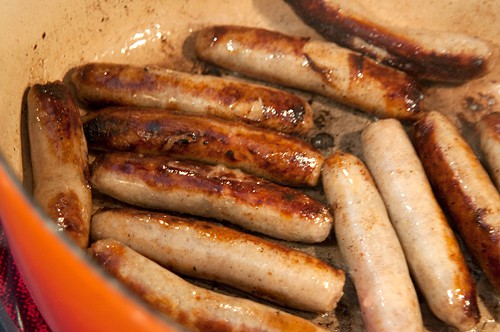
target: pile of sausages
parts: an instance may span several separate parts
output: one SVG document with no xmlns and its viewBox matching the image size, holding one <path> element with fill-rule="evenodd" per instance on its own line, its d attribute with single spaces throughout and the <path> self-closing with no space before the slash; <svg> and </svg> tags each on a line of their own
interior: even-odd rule
<svg viewBox="0 0 500 332">
<path fill-rule="evenodd" d="M 414 76 L 327 41 L 316 41 L 262 29 L 234 26 L 215 26 L 196 32 L 195 49 L 200 59 L 253 78 L 322 95 L 378 117 L 362 134 L 363 160 L 342 150 L 326 157 L 304 139 L 313 127 L 313 111 L 307 101 L 291 92 L 238 79 L 191 74 L 163 68 L 92 62 L 70 70 L 67 80 L 32 86 L 28 94 L 28 117 L 35 199 L 62 230 L 113 275 L 161 312 L 192 330 L 324 331 L 307 320 L 266 305 L 200 288 L 185 280 L 185 276 L 220 282 L 283 306 L 316 313 L 332 312 L 342 296 L 345 280 L 344 272 L 313 256 L 278 243 L 270 238 L 307 243 L 322 243 L 333 232 L 355 286 L 366 327 L 370 331 L 423 331 L 423 323 L 412 277 L 436 317 L 461 330 L 472 329 L 479 320 L 476 290 L 462 253 L 439 203 L 444 207 L 456 229 L 495 290 L 500 293 L 500 197 L 489 176 L 499 184 L 500 115 L 492 114 L 478 125 L 484 156 L 491 171 L 489 175 L 455 126 L 443 114 L 422 110 L 423 94 Z M 124 208 L 102 209 L 92 214 L 92 190 L 124 202 Z M 306 195 L 300 188 L 323 186 L 326 203 Z M 411 140 L 400 121 L 416 121 Z M 77 102 L 88 109 L 82 117 Z M 96 156 L 89 166 L 88 149 Z M 289 1 L 299 8 L 300 1 Z"/>
</svg>

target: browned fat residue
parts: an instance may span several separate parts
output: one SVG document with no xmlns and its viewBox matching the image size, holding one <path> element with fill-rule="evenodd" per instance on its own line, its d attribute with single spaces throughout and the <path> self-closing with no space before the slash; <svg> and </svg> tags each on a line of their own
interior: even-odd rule
<svg viewBox="0 0 500 332">
<path fill-rule="evenodd" d="M 309 38 L 294 37 L 277 32 L 258 28 L 251 28 L 239 26 L 232 26 L 215 26 L 204 31 L 205 37 L 206 39 L 209 35 L 212 42 L 212 47 L 220 43 L 227 43 L 231 41 L 236 41 L 235 45 L 239 45 L 246 50 L 259 50 L 263 49 L 274 54 L 276 56 L 280 54 L 290 54 L 296 56 L 303 56 L 302 49 L 309 39 Z"/>
<path fill-rule="evenodd" d="M 385 94 L 386 109 L 400 109 L 409 113 L 416 113 L 420 111 L 421 105 L 423 98 L 423 93 L 418 84 L 415 80 L 407 75 L 392 68 L 381 65 L 366 57 L 360 54 L 350 53 L 349 56 L 350 79 L 351 85 L 359 82 L 370 81 L 376 81 L 384 88 Z M 409 117 L 414 114 L 408 114 Z"/>
<path fill-rule="evenodd" d="M 79 243 L 86 243 L 88 235 L 88 226 L 82 214 L 83 212 L 83 207 L 78 196 L 72 189 L 68 191 L 57 194 L 48 201 L 47 206 L 47 213 L 57 224 L 60 230 L 67 232 L 70 237 L 74 238 L 75 241 Z"/>
<path fill-rule="evenodd" d="M 82 156 L 76 154 L 75 152 L 80 150 L 80 146 L 83 142 L 82 122 L 81 121 L 79 111 L 76 106 L 73 98 L 68 89 L 64 86 L 62 82 L 59 81 L 42 85 L 36 85 L 31 88 L 30 93 L 37 100 L 38 108 L 31 110 L 37 112 L 36 117 L 46 137 L 51 142 L 47 145 L 57 157 L 63 162 L 76 162 L 80 165 Z"/>
<path fill-rule="evenodd" d="M 312 219 L 319 218 L 327 218 L 329 214 L 326 206 L 320 202 L 295 189 L 277 185 L 272 182 L 228 169 L 223 171 L 217 167 L 195 162 L 185 161 L 175 161 L 167 157 L 159 156 L 143 157 L 128 153 L 122 154 L 108 154 L 97 157 L 92 166 L 93 172 L 100 167 L 132 177 L 137 178 L 146 183 L 152 188 L 175 188 L 197 192 L 202 192 L 208 196 L 227 197 L 233 197 L 236 204 L 250 205 L 255 207 L 270 206 L 280 211 L 283 216 L 301 215 Z"/>
</svg>

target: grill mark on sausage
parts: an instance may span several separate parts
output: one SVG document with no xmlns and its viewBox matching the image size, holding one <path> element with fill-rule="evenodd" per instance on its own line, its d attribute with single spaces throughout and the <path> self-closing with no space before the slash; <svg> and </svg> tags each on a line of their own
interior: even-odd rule
<svg viewBox="0 0 500 332">
<path fill-rule="evenodd" d="M 85 119 L 83 126 L 89 146 L 98 150 L 106 150 L 129 151 L 147 154 L 167 154 L 181 159 L 199 160 L 213 164 L 223 163 L 230 167 L 237 167 L 249 172 L 283 183 L 293 185 L 311 185 L 316 182 L 323 159 L 322 154 L 307 143 L 295 137 L 282 135 L 268 130 L 253 128 L 241 123 L 174 113 L 166 113 L 156 109 L 109 108 L 90 115 Z"/>
<path fill-rule="evenodd" d="M 129 175 L 142 180 L 152 188 L 175 190 L 188 190 L 201 192 L 207 195 L 228 196 L 236 198 L 236 204 L 240 203 L 257 207 L 264 205 L 276 207 L 284 217 L 298 214 L 312 220 L 329 213 L 328 208 L 324 205 L 299 191 L 290 188 L 277 185 L 271 182 L 228 169 L 187 161 L 177 161 L 170 158 L 161 156 L 149 157 L 143 157 L 130 153 L 115 153 L 99 155 L 92 165 L 92 169 L 103 168 L 117 173 Z"/>
<path fill-rule="evenodd" d="M 135 96 L 149 95 L 153 99 L 158 99 L 167 90 L 175 89 L 177 97 L 166 100 L 148 101 L 148 103 L 160 103 L 169 108 L 181 110 L 182 106 L 177 102 L 177 98 L 182 98 L 182 94 L 189 96 L 196 92 L 197 98 L 216 102 L 217 107 L 224 107 L 229 110 L 237 108 L 235 116 L 243 121 L 257 124 L 293 133 L 301 133 L 310 128 L 309 119 L 304 100 L 296 95 L 272 88 L 228 79 L 214 78 L 212 83 L 200 80 L 201 76 L 178 72 L 146 67 L 141 68 L 128 65 L 94 63 L 90 63 L 74 69 L 71 75 L 77 94 L 82 101 L 95 107 L 100 107 L 112 105 L 133 106 Z M 222 114 L 213 106 L 208 106 L 207 114 L 228 118 L 228 114 Z M 246 104 L 248 108 L 244 109 L 239 103 Z M 260 109 L 257 116 L 251 113 L 256 113 L 256 108 Z M 80 86 L 84 86 L 84 91 L 78 91 Z M 135 105 L 139 106 L 153 106 L 151 105 Z M 261 124 L 266 121 L 268 125 Z"/>
<path fill-rule="evenodd" d="M 47 146 L 50 150 L 50 152 L 59 158 L 62 162 L 82 164 L 84 162 L 72 153 L 64 153 L 74 149 L 73 145 L 75 141 L 80 142 L 83 138 L 81 130 L 82 123 L 79 112 L 74 103 L 73 98 L 69 91 L 60 81 L 42 85 L 38 84 L 31 87 L 31 95 L 36 99 L 38 104 L 36 108 L 38 122 L 40 127 L 45 128 L 44 134 L 49 142 Z"/>
</svg>

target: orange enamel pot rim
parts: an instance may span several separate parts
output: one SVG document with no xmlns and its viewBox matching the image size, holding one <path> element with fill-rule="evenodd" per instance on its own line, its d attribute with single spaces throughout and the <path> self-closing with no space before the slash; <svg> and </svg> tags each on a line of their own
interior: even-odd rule
<svg viewBox="0 0 500 332">
<path fill-rule="evenodd" d="M 136 331 L 140 330 L 170 332 L 181 330 L 178 326 L 161 317 L 139 302 L 138 298 L 106 274 L 79 248 L 57 231 L 56 225 L 43 214 L 23 188 L 5 161 L 4 157 L 0 154 L 0 216 L 10 249 L 20 272 L 33 298 L 44 318 L 53 331 Z"/>
</svg>

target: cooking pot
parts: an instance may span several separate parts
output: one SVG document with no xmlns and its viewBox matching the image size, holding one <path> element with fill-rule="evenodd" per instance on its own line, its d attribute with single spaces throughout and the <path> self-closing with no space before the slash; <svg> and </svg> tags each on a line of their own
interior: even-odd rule
<svg viewBox="0 0 500 332">
<path fill-rule="evenodd" d="M 44 318 L 54 331 L 173 331 L 179 329 L 177 325 L 154 312 L 118 283 L 104 274 L 85 254 L 56 229 L 31 198 L 31 181 L 25 113 L 25 93 L 32 84 L 62 79 L 70 68 L 89 61 L 105 61 L 166 66 L 180 70 L 191 71 L 198 65 L 188 39 L 193 31 L 211 24 L 235 24 L 264 27 L 290 34 L 320 38 L 312 29 L 304 24 L 283 1 L 249 0 L 134 1 L 118 0 L 38 1 L 27 0 L 23 1 L 4 1 L 0 15 L 1 28 L 0 41 L 0 115 L 0 216 L 13 256 L 33 298 Z M 465 0 L 440 1 L 426 0 L 420 1 L 362 0 L 363 4 L 396 25 L 420 27 L 438 31 L 459 31 L 466 32 L 496 43 L 500 34 L 500 0 L 473 1 Z M 459 100 L 472 89 L 467 85 L 463 87 L 435 86 L 432 95 L 437 105 L 461 105 Z M 353 123 L 346 135 L 359 130 L 366 122 L 366 117 L 354 115 L 350 118 Z M 340 326 L 362 326 L 359 313 L 354 310 L 352 314 L 345 314 L 354 321 Z M 495 82 L 490 78 L 488 87 L 498 99 L 500 95 L 499 80 Z M 490 323 L 483 326 L 485 331 L 499 327 Z M 351 149 L 355 152 L 358 146 L 353 141 Z M 355 296 L 347 291 L 345 296 Z"/>
</svg>

